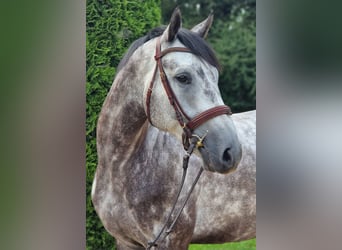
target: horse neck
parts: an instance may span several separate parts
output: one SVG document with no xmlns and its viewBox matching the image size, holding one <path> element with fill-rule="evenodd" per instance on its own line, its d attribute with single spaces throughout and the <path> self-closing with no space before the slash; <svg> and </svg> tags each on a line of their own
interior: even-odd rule
<svg viewBox="0 0 342 250">
<path fill-rule="evenodd" d="M 147 127 L 147 120 L 143 105 L 143 91 L 144 85 L 138 77 L 142 75 L 138 70 L 137 62 L 130 60 L 127 64 L 118 74 L 106 98 L 98 121 L 97 130 L 97 144 L 99 160 L 100 165 L 108 166 L 108 161 L 112 162 L 113 158 L 116 158 L 119 162 L 121 157 L 127 156 L 130 150 L 135 147 L 137 143 L 141 142 Z M 107 165 L 104 161 L 107 161 Z"/>
</svg>

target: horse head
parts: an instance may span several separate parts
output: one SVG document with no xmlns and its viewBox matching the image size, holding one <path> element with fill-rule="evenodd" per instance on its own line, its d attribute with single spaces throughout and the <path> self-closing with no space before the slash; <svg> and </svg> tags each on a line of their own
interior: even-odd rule
<svg viewBox="0 0 342 250">
<path fill-rule="evenodd" d="M 191 135 L 186 136 L 186 140 L 196 137 L 203 140 L 196 153 L 202 157 L 205 170 L 227 173 L 235 169 L 240 161 L 242 153 L 241 147 L 234 124 L 223 101 L 218 87 L 219 65 L 214 53 L 204 40 L 212 24 L 213 16 L 211 15 L 205 20 L 188 31 L 182 28 L 181 15 L 178 7 L 173 13 L 169 25 L 162 31 L 161 35 L 147 43 L 146 48 L 150 48 L 150 52 L 155 50 L 153 61 L 154 71 L 150 68 L 144 80 L 144 104 L 145 111 L 152 125 L 162 130 L 167 131 L 181 140 L 181 136 L 194 118 L 200 120 L 197 125 L 185 132 Z"/>
</svg>

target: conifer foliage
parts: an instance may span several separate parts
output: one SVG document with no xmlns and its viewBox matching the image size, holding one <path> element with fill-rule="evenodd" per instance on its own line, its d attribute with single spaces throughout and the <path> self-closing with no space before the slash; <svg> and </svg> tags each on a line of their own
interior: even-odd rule
<svg viewBox="0 0 342 250">
<path fill-rule="evenodd" d="M 159 0 L 130 1 L 124 0 L 87 0 L 86 17 L 86 30 L 87 34 L 86 43 L 86 63 L 87 71 L 86 96 L 87 100 L 86 113 L 86 159 L 87 163 L 86 167 L 87 171 L 86 182 L 86 203 L 87 213 L 86 226 L 87 250 L 110 249 L 115 249 L 114 239 L 106 232 L 96 214 L 92 205 L 90 195 L 93 178 L 97 164 L 96 145 L 96 123 L 104 100 L 115 76 L 116 68 L 126 50 L 133 41 L 144 35 L 151 29 L 160 25 L 161 12 Z"/>
</svg>

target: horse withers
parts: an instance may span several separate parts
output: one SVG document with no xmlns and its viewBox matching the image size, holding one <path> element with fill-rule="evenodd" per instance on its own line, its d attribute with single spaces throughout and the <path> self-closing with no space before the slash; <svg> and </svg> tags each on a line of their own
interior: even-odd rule
<svg viewBox="0 0 342 250">
<path fill-rule="evenodd" d="M 229 107 L 224 104 L 218 88 L 218 69 L 219 65 L 214 53 L 204 40 L 212 24 L 212 15 L 191 30 L 181 29 L 181 15 L 179 9 L 175 9 L 167 28 L 157 28 L 133 43 L 119 65 L 115 79 L 102 107 L 97 126 L 97 141 L 98 163 L 92 189 L 92 200 L 96 211 L 107 231 L 115 238 L 118 249 L 187 249 L 190 243 L 219 243 L 244 240 L 255 237 L 255 111 L 231 115 Z M 199 171 L 205 170 L 194 189 L 171 232 L 163 232 L 164 223 L 172 223 L 166 219 L 173 206 L 182 178 L 182 158 L 195 138 L 198 145 L 189 161 L 188 172 L 178 201 L 185 200 Z M 178 203 L 174 209 L 181 211 Z"/>
</svg>

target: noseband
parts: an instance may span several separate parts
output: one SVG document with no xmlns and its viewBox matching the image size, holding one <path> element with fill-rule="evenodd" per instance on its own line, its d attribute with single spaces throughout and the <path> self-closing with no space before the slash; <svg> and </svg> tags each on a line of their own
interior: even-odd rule
<svg viewBox="0 0 342 250">
<path fill-rule="evenodd" d="M 150 101 L 157 70 L 159 68 L 160 77 L 164 88 L 169 100 L 170 104 L 174 108 L 178 122 L 183 129 L 182 138 L 184 148 L 186 151 L 189 147 L 191 138 L 195 129 L 204 123 L 213 118 L 220 115 L 231 115 L 232 113 L 230 107 L 225 105 L 222 105 L 211 108 L 197 115 L 191 119 L 182 108 L 170 85 L 162 65 L 162 57 L 169 53 L 174 52 L 182 52 L 193 53 L 190 49 L 183 47 L 172 47 L 161 51 L 160 37 L 157 38 L 155 57 L 156 62 L 156 66 L 154 71 L 153 76 L 148 89 L 146 99 L 146 111 L 148 120 L 152 125 L 150 110 Z"/>
</svg>

